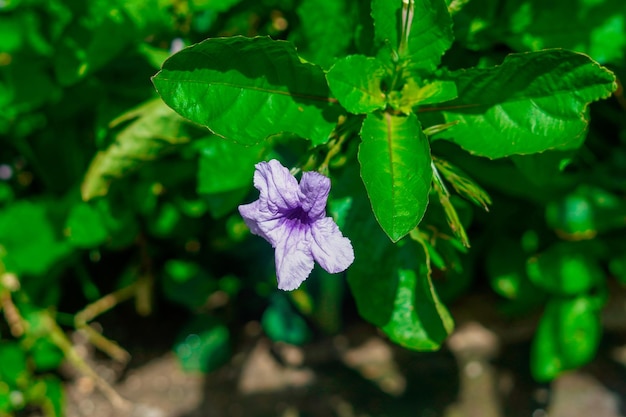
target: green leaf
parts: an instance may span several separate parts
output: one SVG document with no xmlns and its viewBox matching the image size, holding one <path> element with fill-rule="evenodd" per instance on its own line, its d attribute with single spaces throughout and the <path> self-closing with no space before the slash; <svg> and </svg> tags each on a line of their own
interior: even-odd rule
<svg viewBox="0 0 626 417">
<path fill-rule="evenodd" d="M 91 248 L 96 247 L 106 241 L 108 237 L 108 231 L 104 224 L 101 214 L 96 208 L 87 203 L 79 202 L 73 206 L 66 221 L 65 228 L 65 233 L 68 237 L 69 242 L 75 246 L 81 248 Z"/>
<path fill-rule="evenodd" d="M 42 399 L 42 407 L 46 417 L 61 417 L 65 415 L 65 397 L 62 382 L 57 376 L 46 376 L 39 381 L 43 382 L 45 389 Z"/>
<path fill-rule="evenodd" d="M 382 328 L 391 340 L 407 348 L 423 351 L 438 349 L 446 338 L 453 331 L 454 323 L 446 307 L 441 303 L 433 285 L 430 275 L 430 267 L 421 248 L 413 244 L 406 244 L 400 251 L 393 278 L 397 280 L 397 287 L 393 302 L 393 312 L 389 321 Z"/>
<path fill-rule="evenodd" d="M 526 273 L 526 256 L 523 251 L 520 244 L 508 238 L 502 238 L 488 249 L 486 263 L 486 271 L 493 289 L 500 295 L 509 299 L 518 300 L 525 298 L 532 298 L 536 296 L 537 289 L 529 280 Z"/>
<path fill-rule="evenodd" d="M 353 199 L 345 223 L 345 234 L 352 242 L 355 254 L 355 260 L 353 264 L 347 271 L 347 279 L 360 315 L 380 328 L 389 322 L 393 309 L 393 301 L 397 287 L 397 282 L 393 277 L 393 271 L 395 260 L 395 247 L 381 229 L 372 213 L 366 192 L 358 175 L 357 168 L 354 164 L 348 168 L 343 176 L 333 184 L 335 196 L 339 195 L 348 196 Z"/>
<path fill-rule="evenodd" d="M 197 310 L 207 303 L 209 296 L 218 289 L 218 282 L 196 263 L 180 260 L 169 260 L 164 264 L 162 284 L 164 296 L 169 300 L 193 310 Z"/>
<path fill-rule="evenodd" d="M 596 302 L 584 295 L 573 299 L 564 299 L 556 298 L 549 301 L 540 322 L 532 344 L 531 353 L 531 370 L 534 377 L 540 381 L 547 381 L 556 377 L 564 371 L 582 366 L 592 360 L 597 350 L 601 335 L 601 325 Z"/>
<path fill-rule="evenodd" d="M 321 69 L 314 65 L 301 62 L 293 46 L 285 41 L 274 41 L 266 37 L 248 38 L 238 37 L 208 39 L 183 50 L 169 58 L 163 65 L 163 69 L 153 77 L 153 83 L 165 102 L 183 116 L 208 128 L 219 136 L 247 145 L 256 144 L 270 136 L 282 132 L 290 132 L 311 140 L 315 144 L 321 144 L 326 142 L 338 119 L 340 109 L 332 98 Z"/>
<path fill-rule="evenodd" d="M 535 184 L 541 186 L 548 184 L 552 184 L 565 180 L 561 174 L 571 161 L 573 152 L 548 151 L 539 154 L 521 155 L 513 155 L 511 159 L 517 168 L 529 179 Z"/>
<path fill-rule="evenodd" d="M 359 114 L 371 112 L 375 110 L 382 109 L 386 106 L 386 95 L 381 89 L 381 84 L 387 75 L 387 71 L 383 63 L 375 58 L 358 55 L 350 55 L 337 61 L 326 75 L 330 89 L 345 109 L 352 113 Z"/>
<path fill-rule="evenodd" d="M 207 373 L 217 369 L 229 359 L 230 355 L 230 339 L 229 332 L 226 326 L 213 317 L 202 315 L 197 316 L 183 328 L 178 337 L 173 349 L 180 362 L 183 369 L 189 372 L 198 372 Z"/>
<path fill-rule="evenodd" d="M 75 18 L 62 37 L 54 54 L 54 68 L 58 81 L 63 85 L 71 85 L 104 66 L 125 49 L 137 36 L 133 23 L 122 8 L 110 0 L 95 0 L 87 3 L 84 10 L 76 10 L 82 15 Z M 76 9 L 83 9 L 79 5 Z"/>
<path fill-rule="evenodd" d="M 17 343 L 4 341 L 0 343 L 0 362 L 2 363 L 2 367 L 0 367 L 0 380 L 13 388 L 22 387 L 27 383 L 29 376 L 26 354 Z"/>
<path fill-rule="evenodd" d="M 297 8 L 296 12 L 299 18 L 299 23 L 295 30 L 295 34 L 290 34 L 290 39 L 295 42 L 300 56 L 325 68 L 330 67 L 336 58 L 345 55 L 353 39 L 358 5 L 354 2 L 349 0 L 303 0 Z"/>
<path fill-rule="evenodd" d="M 522 51 L 537 50 L 557 47 L 585 53 L 601 63 L 623 63 L 626 50 L 626 4 L 621 0 L 603 0 L 590 2 L 585 0 L 553 0 L 547 8 L 542 0 L 523 0 L 525 1 L 507 2 L 503 4 L 502 16 L 499 20 L 506 29 L 506 37 L 500 37 L 499 42 L 504 41 L 515 50 Z"/>
<path fill-rule="evenodd" d="M 539 255 L 528 260 L 527 267 L 527 273 L 533 283 L 547 292 L 558 295 L 575 295 L 589 291 L 598 283 L 603 280 L 604 274 L 594 257 L 575 244 L 565 243 L 560 243 L 552 246 L 547 250 Z"/>
<path fill-rule="evenodd" d="M 226 192 L 249 187 L 252 183 L 252 179 L 256 163 L 263 159 L 267 151 L 267 146 L 263 144 L 247 147 L 223 139 L 216 136 L 212 136 L 206 140 L 200 150 L 200 154 L 197 187 L 197 192 L 201 194 L 209 194 Z"/>
<path fill-rule="evenodd" d="M 360 315 L 365 319 L 384 329 L 395 342 L 412 349 L 427 350 L 436 349 L 452 329 L 453 323 L 445 307 L 441 304 L 430 279 L 424 250 L 409 239 L 393 245 L 378 226 L 368 207 L 367 196 L 359 183 L 357 174 L 348 170 L 335 184 L 334 194 L 349 193 L 354 198 L 346 220 L 345 233 L 352 240 L 355 253 L 355 263 L 347 270 L 347 279 Z"/>
<path fill-rule="evenodd" d="M 103 196 L 107 194 L 112 181 L 123 177 L 146 162 L 152 161 L 180 145 L 189 142 L 187 123 L 178 115 L 165 105 L 158 99 L 154 99 L 143 104 L 112 121 L 110 125 L 114 127 L 123 122 L 133 120 L 117 134 L 113 143 L 105 150 L 98 152 L 91 163 L 81 185 L 81 192 L 83 200 L 87 201 L 98 196 Z"/>
<path fill-rule="evenodd" d="M 238 4 L 242 0 L 191 0 L 190 3 L 191 8 L 195 11 L 204 10 L 211 10 L 218 13 L 226 11 Z"/>
<path fill-rule="evenodd" d="M 263 314 L 261 321 L 263 329 L 269 338 L 275 341 L 280 341 L 291 344 L 300 345 L 310 340 L 312 334 L 306 322 L 290 304 L 286 298 L 280 295 L 273 297 L 271 303 Z"/>
<path fill-rule="evenodd" d="M 35 340 L 33 345 L 29 351 L 33 361 L 33 363 L 38 371 L 52 371 L 59 367 L 65 356 L 58 346 L 52 342 L 49 338 L 41 337 Z"/>
<path fill-rule="evenodd" d="M 372 0 L 372 16 L 374 20 L 375 34 L 375 41 L 380 48 L 386 46 L 397 53 L 401 59 L 406 59 L 408 68 L 429 73 L 433 72 L 440 64 L 442 55 L 453 44 L 452 21 L 446 3 L 442 0 L 412 0 L 405 2 L 401 0 Z"/>
<path fill-rule="evenodd" d="M 24 200 L 7 206 L 0 212 L 0 260 L 5 266 L 6 270 L 17 274 L 36 275 L 41 275 L 47 272 L 58 262 L 71 252 L 71 248 L 61 237 L 56 225 L 51 219 L 52 205 L 44 201 L 32 202 Z"/>
<path fill-rule="evenodd" d="M 599 233 L 611 231 L 626 226 L 626 219 L 624 215 L 626 211 L 626 204 L 623 199 L 601 188 L 582 184 L 572 192 L 547 204 L 546 209 L 546 220 L 548 224 L 560 237 L 570 240 L 577 240 L 592 239 Z"/>
<path fill-rule="evenodd" d="M 422 132 L 419 122 L 414 114 L 407 116 L 397 116 L 387 113 L 372 113 L 366 117 L 360 132 L 362 142 L 359 148 L 358 158 L 361 165 L 361 176 L 365 185 L 376 219 L 392 241 L 398 241 L 419 223 L 428 205 L 428 198 L 432 177 L 430 150 L 428 141 Z"/>
<path fill-rule="evenodd" d="M 548 50 L 539 52 L 509 55 L 500 66 L 487 69 L 476 68 L 451 73 L 444 77 L 456 82 L 459 98 L 436 109 L 446 122 L 459 122 L 454 126 L 436 135 L 435 138 L 445 138 L 459 145 L 470 153 L 491 158 L 499 158 L 516 154 L 529 154 L 554 149 L 564 150 L 578 147 L 584 140 L 588 123 L 587 107 L 591 102 L 608 97 L 617 87 L 614 75 L 584 55 L 564 50 Z"/>
<path fill-rule="evenodd" d="M 404 85 L 400 91 L 390 91 L 388 101 L 391 107 L 405 114 L 411 113 L 416 106 L 421 105 L 439 103 L 451 100 L 457 98 L 457 92 L 455 82 L 445 81 L 441 81 L 423 82 L 418 84 L 414 78 L 409 78 L 404 81 Z"/>
</svg>

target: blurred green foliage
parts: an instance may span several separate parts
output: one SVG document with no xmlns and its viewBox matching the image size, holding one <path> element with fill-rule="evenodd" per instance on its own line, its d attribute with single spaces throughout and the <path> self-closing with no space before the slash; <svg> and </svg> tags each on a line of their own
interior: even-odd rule
<svg viewBox="0 0 626 417">
<path fill-rule="evenodd" d="M 76 315 L 108 292 L 132 295 L 140 315 L 151 312 L 149 292 L 158 293 L 156 299 L 181 306 L 189 315 L 172 347 L 186 370 L 209 372 L 227 361 L 238 329 L 245 317 L 260 320 L 266 334 L 275 340 L 302 344 L 319 333 L 340 331 L 346 290 L 343 278 L 316 269 L 304 287 L 288 295 L 276 293 L 272 250 L 262 240 L 251 238 L 235 207 L 253 198 L 252 177 L 255 162 L 277 157 L 293 166 L 322 161 L 336 142 L 316 148 L 291 134 L 279 133 L 249 148 L 226 140 L 178 115 L 160 100 L 149 79 L 172 53 L 209 37 L 266 35 L 294 43 L 299 56 L 327 70 L 349 53 L 370 53 L 382 40 L 373 31 L 369 2 L 342 0 L 95 0 L 0 0 L 0 305 L 5 319 L 0 326 L 0 415 L 11 415 L 29 405 L 39 407 L 46 416 L 63 416 L 63 389 L 56 370 L 63 359 L 81 368 L 58 321 L 70 326 Z M 358 250 L 367 251 L 369 257 L 357 259 L 347 274 L 361 316 L 384 328 L 392 340 L 414 349 L 436 349 L 454 325 L 444 305 L 486 281 L 501 298 L 502 314 L 512 317 L 542 312 L 533 342 L 530 368 L 538 380 L 549 380 L 592 359 L 601 340 L 600 313 L 614 283 L 626 284 L 626 101 L 620 89 L 611 100 L 590 105 L 581 98 L 585 116 L 574 147 L 494 160 L 508 144 L 506 136 L 492 153 L 492 143 L 470 131 L 459 145 L 479 149 L 473 156 L 448 141 L 432 140 L 430 149 L 441 174 L 440 183 L 459 194 L 430 191 L 428 208 L 418 230 L 394 246 L 374 218 L 356 164 L 358 126 L 347 121 L 335 154 L 326 165 L 334 179 L 329 211 Z M 455 42 L 443 58 L 444 68 L 478 67 L 472 74 L 494 75 L 480 70 L 502 62 L 503 54 L 559 47 L 586 53 L 623 79 L 626 74 L 626 2 L 607 0 L 546 3 L 532 0 L 448 2 L 454 25 Z M 234 114 L 228 133 L 248 130 L 251 114 Z M 404 309 L 413 312 L 402 320 L 389 319 Z M 396 107 L 409 113 L 414 103 L 398 102 Z M 474 208 L 465 199 L 482 208 L 492 202 L 488 215 Z M 518 70 L 499 69 L 514 78 Z"/>
</svg>

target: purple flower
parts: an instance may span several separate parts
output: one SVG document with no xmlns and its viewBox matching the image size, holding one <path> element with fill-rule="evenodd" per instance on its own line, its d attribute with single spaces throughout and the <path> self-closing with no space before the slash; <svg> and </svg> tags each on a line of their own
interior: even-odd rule
<svg viewBox="0 0 626 417">
<path fill-rule="evenodd" d="M 308 277 L 314 266 L 314 260 L 318 262 L 324 270 L 330 273 L 337 273 L 346 270 L 354 260 L 354 253 L 351 243 L 341 232 L 331 217 L 326 217 L 326 203 L 330 188 L 330 179 L 316 172 L 304 172 L 300 184 L 278 160 L 257 163 L 254 178 L 254 185 L 260 192 L 259 199 L 249 204 L 239 206 L 239 211 L 252 233 L 261 236 L 275 247 L 275 258 L 278 288 L 284 290 L 295 290 Z"/>
</svg>

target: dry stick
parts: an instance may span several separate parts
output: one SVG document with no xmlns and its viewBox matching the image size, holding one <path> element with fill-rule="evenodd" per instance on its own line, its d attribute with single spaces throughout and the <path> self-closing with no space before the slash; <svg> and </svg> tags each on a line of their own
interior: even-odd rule
<svg viewBox="0 0 626 417">
<path fill-rule="evenodd" d="M 13 302 L 11 296 L 10 292 L 7 290 L 5 290 L 0 293 L 0 306 L 3 310 L 6 321 L 8 324 L 12 335 L 17 338 L 21 337 L 24 333 L 25 329 L 22 318 L 17 308 Z"/>
<path fill-rule="evenodd" d="M 119 409 L 131 409 L 132 403 L 120 396 L 114 388 L 95 372 L 75 350 L 71 342 L 49 313 L 46 313 L 47 326 L 50 330 L 50 338 L 55 345 L 60 348 L 67 360 L 79 371 L 93 380 L 101 391 L 111 403 L 115 407 Z"/>
<path fill-rule="evenodd" d="M 77 329 L 86 333 L 89 340 L 92 344 L 119 362 L 126 363 L 130 360 L 130 354 L 116 343 L 108 339 L 87 324 L 92 320 L 99 315 L 109 310 L 124 301 L 131 298 L 136 294 L 138 284 L 134 283 L 130 285 L 105 296 L 87 306 L 81 311 L 75 315 L 75 325 Z"/>
</svg>

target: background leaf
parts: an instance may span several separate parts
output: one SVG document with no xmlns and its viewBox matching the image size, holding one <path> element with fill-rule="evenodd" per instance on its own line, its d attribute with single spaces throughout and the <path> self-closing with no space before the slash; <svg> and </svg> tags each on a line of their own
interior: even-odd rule
<svg viewBox="0 0 626 417">
<path fill-rule="evenodd" d="M 208 39 L 183 50 L 169 58 L 163 65 L 163 69 L 153 77 L 153 82 L 164 101 L 181 115 L 212 130 L 216 134 L 237 142 L 249 145 L 258 143 L 271 135 L 282 132 L 290 132 L 311 140 L 315 144 L 325 143 L 336 123 L 340 112 L 339 106 L 334 105 L 322 70 L 314 65 L 301 62 L 291 44 L 262 37 L 252 38 L 233 37 Z M 246 120 L 242 120 L 241 114 L 247 115 Z"/>
<path fill-rule="evenodd" d="M 121 178 L 147 161 L 152 161 L 178 145 L 186 143 L 190 140 L 187 129 L 187 122 L 170 109 L 159 99 L 154 99 L 143 104 L 121 116 L 110 124 L 114 126 L 127 120 L 134 120 L 117 134 L 113 143 L 107 149 L 97 153 L 91 163 L 83 180 L 81 187 L 82 198 L 86 201 L 98 196 L 102 196 L 107 194 L 112 180 Z"/>
<path fill-rule="evenodd" d="M 504 2 L 497 28 L 501 38 L 513 49 L 519 51 L 527 51 L 558 47 L 585 53 L 600 63 L 621 63 L 626 55 L 626 4 L 620 0 L 602 0 L 591 2 L 580 0 L 552 0 L 550 7 L 542 7 L 543 3 L 539 0 L 525 0 L 513 2 Z"/>
<path fill-rule="evenodd" d="M 253 184 L 251 180 L 255 169 L 254 165 L 261 160 L 267 151 L 267 146 L 263 144 L 247 147 L 228 141 L 216 136 L 211 136 L 205 140 L 200 150 L 197 192 L 203 194 L 210 194 L 236 190 L 242 188 L 247 188 Z"/>
<path fill-rule="evenodd" d="M 401 59 L 406 59 L 408 68 L 429 73 L 433 72 L 440 64 L 442 55 L 453 44 L 452 21 L 445 0 L 415 0 L 412 7 L 412 11 L 407 12 L 409 16 L 413 16 L 405 48 L 400 47 L 402 42 L 401 36 L 403 12 L 403 1 L 372 0 L 372 16 L 374 21 L 375 35 L 375 41 L 381 49 L 381 57 L 390 57 L 390 49 L 397 52 Z"/>
<path fill-rule="evenodd" d="M 595 258 L 572 243 L 560 243 L 552 246 L 547 250 L 536 257 L 529 259 L 527 266 L 527 273 L 533 283 L 538 287 L 552 294 L 568 296 L 587 292 L 600 282 L 604 275 Z"/>
<path fill-rule="evenodd" d="M 290 34 L 290 38 L 298 47 L 298 52 L 300 56 L 325 68 L 329 68 L 337 58 L 345 54 L 353 40 L 357 13 L 357 3 L 349 0 L 303 0 L 299 5 L 296 11 L 300 22 L 294 34 Z"/>
<path fill-rule="evenodd" d="M 427 207 L 432 174 L 430 151 L 428 140 L 422 132 L 419 122 L 413 113 L 406 117 L 392 115 L 388 113 L 373 113 L 368 115 L 363 123 L 360 133 L 362 140 L 359 150 L 358 158 L 361 165 L 361 176 L 367 190 L 376 219 L 392 241 L 398 241 L 419 223 Z"/>
<path fill-rule="evenodd" d="M 446 122 L 459 122 L 454 126 L 436 135 L 435 138 L 445 138 L 459 145 L 470 153 L 491 158 L 497 158 L 517 154 L 527 154 L 554 149 L 566 150 L 578 147 L 584 140 L 588 123 L 587 107 L 591 102 L 607 97 L 616 89 L 615 76 L 585 55 L 563 50 L 547 50 L 539 52 L 509 55 L 500 66 L 492 68 L 463 70 L 449 74 L 448 78 L 456 82 L 459 98 L 443 105 L 438 111 Z"/>
<path fill-rule="evenodd" d="M 557 298 L 549 301 L 540 322 L 532 345 L 531 358 L 531 369 L 534 377 L 541 382 L 553 379 L 564 371 L 578 367 L 590 361 L 595 354 L 600 341 L 601 327 L 596 304 L 589 298 L 584 295 L 573 299 L 563 299 Z"/>
</svg>

